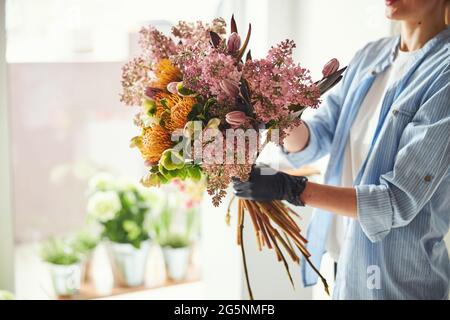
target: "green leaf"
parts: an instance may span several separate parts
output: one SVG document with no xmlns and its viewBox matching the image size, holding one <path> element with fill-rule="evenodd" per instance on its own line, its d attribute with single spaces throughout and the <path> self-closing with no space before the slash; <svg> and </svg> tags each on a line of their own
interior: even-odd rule
<svg viewBox="0 0 450 320">
<path fill-rule="evenodd" d="M 78 263 L 81 261 L 81 253 L 76 250 L 67 240 L 58 238 L 53 238 L 53 237 L 44 242 L 41 248 L 41 258 L 45 261 L 49 263 L 60 265 L 70 265 Z"/>
<path fill-rule="evenodd" d="M 189 177 L 195 181 L 199 181 L 201 178 L 201 171 L 199 167 L 197 166 L 190 166 L 188 167 L 187 168 Z"/>
<path fill-rule="evenodd" d="M 202 112 L 204 116 L 207 116 L 209 113 L 211 106 L 213 106 L 217 101 L 217 100 L 213 98 L 209 98 L 211 99 L 208 99 L 204 105 L 203 110 Z"/>
<path fill-rule="evenodd" d="M 164 108 L 166 109 L 170 109 L 170 107 L 168 105 L 167 100 L 163 98 L 164 99 L 160 99 L 159 101 Z"/>
<path fill-rule="evenodd" d="M 198 103 L 195 103 L 188 115 L 188 121 L 192 121 L 196 119 L 198 115 L 202 114 L 203 108 L 202 104 Z"/>
<path fill-rule="evenodd" d="M 159 166 L 162 167 L 167 170 L 170 171 L 183 168 L 185 164 L 183 156 L 176 152 L 172 149 L 168 149 L 163 152 L 163 153 L 159 162 Z"/>
<path fill-rule="evenodd" d="M 170 180 L 163 175 L 162 173 L 158 173 L 158 176 L 161 184 L 167 184 Z"/>
<path fill-rule="evenodd" d="M 143 104 L 143 108 L 146 115 L 147 114 L 149 116 L 153 116 L 156 112 L 157 109 L 156 106 L 155 102 L 152 100 L 150 100 L 146 99 Z"/>
</svg>

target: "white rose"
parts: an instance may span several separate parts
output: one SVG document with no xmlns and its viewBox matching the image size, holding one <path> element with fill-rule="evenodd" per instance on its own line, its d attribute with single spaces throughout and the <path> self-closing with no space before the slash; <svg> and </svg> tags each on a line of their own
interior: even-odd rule
<svg viewBox="0 0 450 320">
<path fill-rule="evenodd" d="M 88 214 L 97 220 L 101 222 L 106 222 L 115 218 L 116 213 L 120 211 L 122 207 L 120 199 L 116 192 L 112 191 L 99 191 L 92 195 L 89 199 L 87 208 Z"/>
</svg>

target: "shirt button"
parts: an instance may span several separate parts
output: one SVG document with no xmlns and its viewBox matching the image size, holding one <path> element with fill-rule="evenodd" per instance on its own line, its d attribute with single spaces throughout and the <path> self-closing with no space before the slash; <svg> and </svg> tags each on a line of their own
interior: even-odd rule
<svg viewBox="0 0 450 320">
<path fill-rule="evenodd" d="M 432 176 L 430 175 L 426 175 L 424 178 L 425 182 L 430 182 L 432 180 Z"/>
<path fill-rule="evenodd" d="M 372 70 L 371 73 L 373 76 L 377 74 L 375 70 Z"/>
<path fill-rule="evenodd" d="M 396 116 L 398 115 L 399 111 L 396 109 L 395 108 L 392 112 L 393 115 Z"/>
</svg>

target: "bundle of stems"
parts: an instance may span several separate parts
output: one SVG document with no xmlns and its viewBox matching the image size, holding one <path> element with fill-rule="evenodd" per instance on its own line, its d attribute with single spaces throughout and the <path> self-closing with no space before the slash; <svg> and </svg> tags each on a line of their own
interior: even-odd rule
<svg viewBox="0 0 450 320">
<path fill-rule="evenodd" d="M 329 288 L 326 280 L 320 273 L 310 260 L 310 254 L 306 248 L 307 240 L 301 235 L 301 231 L 293 217 L 299 218 L 299 215 L 280 201 L 262 202 L 243 199 L 238 199 L 237 226 L 237 243 L 241 248 L 242 255 L 247 287 L 250 299 L 254 299 L 250 283 L 243 239 L 244 223 L 244 216 L 248 214 L 252 222 L 256 236 L 257 246 L 260 251 L 265 247 L 271 250 L 274 250 L 278 261 L 283 262 L 286 271 L 293 288 L 294 284 L 289 268 L 288 261 L 285 254 L 294 262 L 300 264 L 300 258 L 298 251 L 303 255 L 304 259 L 318 275 L 324 285 L 324 289 L 329 295 Z M 228 207 L 227 218 L 227 223 L 229 223 L 231 203 L 234 199 L 233 196 Z"/>
</svg>

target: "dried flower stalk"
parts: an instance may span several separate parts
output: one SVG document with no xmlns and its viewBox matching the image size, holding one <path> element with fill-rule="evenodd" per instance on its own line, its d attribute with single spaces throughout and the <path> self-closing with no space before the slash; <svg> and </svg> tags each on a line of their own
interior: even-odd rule
<svg viewBox="0 0 450 320">
<path fill-rule="evenodd" d="M 326 280 L 312 263 L 309 258 L 311 256 L 305 246 L 307 241 L 301 234 L 301 230 L 293 218 L 293 216 L 300 217 L 293 210 L 286 206 L 280 201 L 264 202 L 260 202 L 243 199 L 238 199 L 238 207 L 237 242 L 241 249 L 242 256 L 247 287 L 250 299 L 254 299 L 250 283 L 243 240 L 244 216 L 248 212 L 252 222 L 256 236 L 257 246 L 260 251 L 265 247 L 274 250 L 278 260 L 283 262 L 286 272 L 293 287 L 294 283 L 290 272 L 288 263 L 283 251 L 287 252 L 290 259 L 296 263 L 300 263 L 300 258 L 295 249 L 296 247 L 303 256 L 305 260 L 318 275 L 323 283 L 325 292 L 329 295 L 329 288 Z M 234 199 L 234 196 L 231 200 L 229 207 Z M 272 222 L 276 224 L 276 226 L 272 225 Z"/>
</svg>

